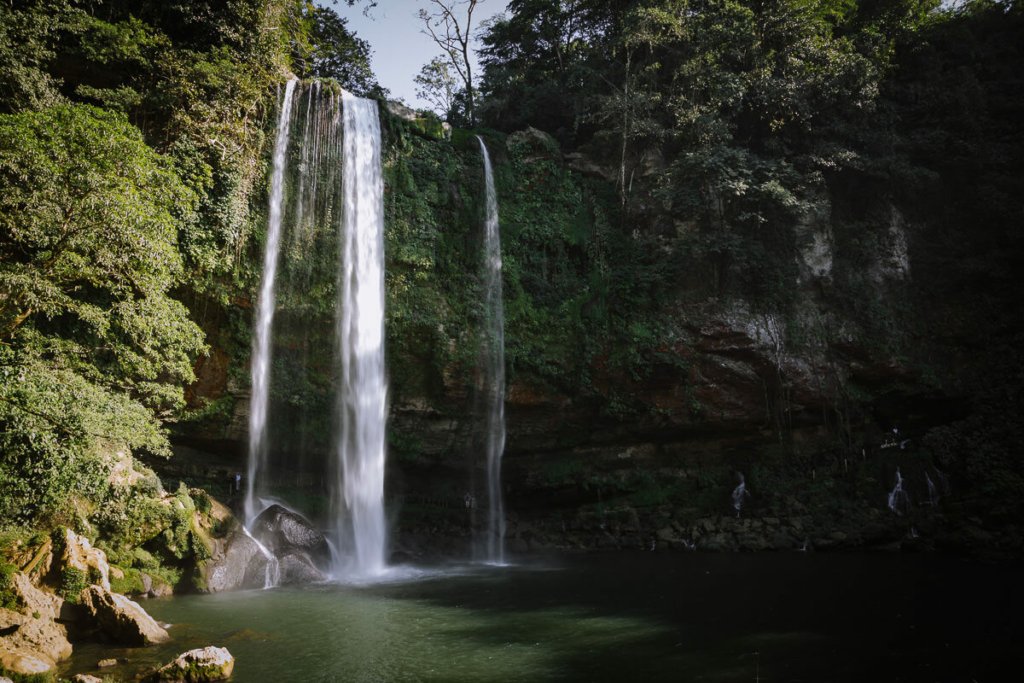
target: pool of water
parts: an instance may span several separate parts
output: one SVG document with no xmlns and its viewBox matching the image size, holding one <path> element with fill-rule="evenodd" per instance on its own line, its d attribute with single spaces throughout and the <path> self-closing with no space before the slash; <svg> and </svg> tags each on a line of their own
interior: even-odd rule
<svg viewBox="0 0 1024 683">
<path fill-rule="evenodd" d="M 362 585 L 328 584 L 145 601 L 142 605 L 159 621 L 169 623 L 174 642 L 160 647 L 119 650 L 81 644 L 65 673 L 92 672 L 99 657 L 126 656 L 130 662 L 112 673 L 130 678 L 143 666 L 164 662 L 188 648 L 210 645 L 226 646 L 236 658 L 234 682 L 289 681 L 532 681 L 990 681 L 1017 680 L 1024 665 L 1021 565 L 991 564 L 927 555 L 875 554 L 617 554 L 547 558 L 504 567 L 464 566 L 396 570 L 385 582 Z"/>
</svg>

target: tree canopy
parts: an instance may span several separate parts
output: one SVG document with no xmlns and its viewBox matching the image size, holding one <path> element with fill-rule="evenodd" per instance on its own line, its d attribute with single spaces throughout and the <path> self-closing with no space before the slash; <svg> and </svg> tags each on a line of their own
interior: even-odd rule
<svg viewBox="0 0 1024 683">
<path fill-rule="evenodd" d="M 157 420 L 182 406 L 182 386 L 193 379 L 192 360 L 204 347 L 202 334 L 183 305 L 169 295 L 182 278 L 183 262 L 177 247 L 177 225 L 193 209 L 194 197 L 178 178 L 169 159 L 154 152 L 122 114 L 83 105 L 60 105 L 35 112 L 0 115 L 0 338 L 4 381 L 0 383 L 0 479 L 22 495 L 3 496 L 1 515 L 22 518 L 47 511 L 80 489 L 86 495 L 102 483 L 82 480 L 99 473 L 97 443 L 104 442 L 106 449 L 143 448 L 158 454 L 168 454 L 167 440 Z"/>
</svg>

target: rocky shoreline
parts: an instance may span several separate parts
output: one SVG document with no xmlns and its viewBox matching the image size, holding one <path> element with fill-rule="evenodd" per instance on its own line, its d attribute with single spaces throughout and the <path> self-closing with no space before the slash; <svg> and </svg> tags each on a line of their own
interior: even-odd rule
<svg viewBox="0 0 1024 683">
<path fill-rule="evenodd" d="M 0 681 L 55 681 L 60 663 L 70 658 L 75 643 L 97 641 L 116 646 L 140 647 L 169 642 L 171 638 L 164 625 L 158 624 L 139 603 L 111 590 L 109 565 L 105 553 L 91 545 L 88 539 L 66 528 L 43 543 L 21 570 L 10 576 L 10 588 L 13 598 L 0 608 Z M 158 670 L 141 672 L 137 675 L 152 681 L 214 681 L 229 678 L 233 665 L 232 655 L 222 648 L 208 648 L 183 654 Z M 86 683 L 103 679 L 87 674 L 77 674 L 70 680 Z M 121 663 L 116 660 L 100 660 L 97 669 Z"/>
</svg>

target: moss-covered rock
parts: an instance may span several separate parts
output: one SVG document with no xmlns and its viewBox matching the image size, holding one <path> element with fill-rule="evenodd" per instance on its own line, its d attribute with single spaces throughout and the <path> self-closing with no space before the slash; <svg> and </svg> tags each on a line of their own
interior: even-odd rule
<svg viewBox="0 0 1024 683">
<path fill-rule="evenodd" d="M 234 658 L 226 648 L 210 646 L 205 648 L 191 650 L 180 655 L 171 662 L 160 668 L 145 680 L 181 683 L 202 683 L 225 680 L 231 676 L 234 666 Z"/>
</svg>

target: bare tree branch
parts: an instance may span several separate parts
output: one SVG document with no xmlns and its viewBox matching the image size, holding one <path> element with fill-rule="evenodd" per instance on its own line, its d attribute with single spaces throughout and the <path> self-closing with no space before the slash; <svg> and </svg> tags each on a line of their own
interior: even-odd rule
<svg viewBox="0 0 1024 683">
<path fill-rule="evenodd" d="M 467 114 L 471 124 L 475 124 L 473 76 L 469 52 L 473 12 L 479 0 L 428 0 L 428 4 L 433 7 L 433 12 L 421 7 L 418 15 L 424 24 L 423 33 L 432 39 L 442 50 L 464 84 L 467 97 Z M 465 11 L 465 23 L 460 23 L 459 16 L 463 7 Z"/>
</svg>

